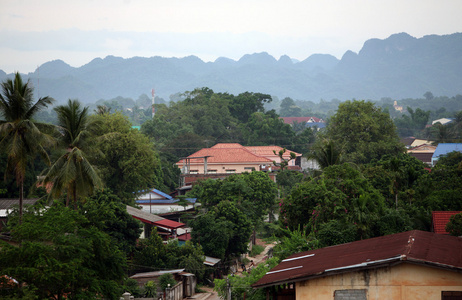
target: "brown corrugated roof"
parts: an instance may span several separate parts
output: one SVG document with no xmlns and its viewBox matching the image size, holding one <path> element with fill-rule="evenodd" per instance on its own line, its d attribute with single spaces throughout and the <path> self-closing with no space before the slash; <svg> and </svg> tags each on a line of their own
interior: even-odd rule
<svg viewBox="0 0 462 300">
<path fill-rule="evenodd" d="M 461 213 L 461 211 L 433 211 L 432 214 L 432 222 L 433 232 L 437 233 L 438 234 L 449 234 L 446 230 L 445 228 L 450 219 L 451 216 Z"/>
<path fill-rule="evenodd" d="M 421 161 L 428 164 L 431 163 L 431 159 L 433 155 L 433 153 L 419 153 L 409 152 L 409 155 L 412 156 Z"/>
<path fill-rule="evenodd" d="M 253 286 L 257 288 L 304 280 L 311 278 L 369 268 L 406 261 L 462 271 L 462 238 L 437 234 L 429 232 L 415 230 L 396 234 L 348 243 L 295 254 L 284 260 L 264 276 Z"/>
</svg>

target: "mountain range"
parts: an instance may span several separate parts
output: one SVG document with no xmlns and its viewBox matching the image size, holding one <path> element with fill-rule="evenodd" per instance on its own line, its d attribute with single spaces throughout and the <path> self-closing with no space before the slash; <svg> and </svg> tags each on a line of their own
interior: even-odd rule
<svg viewBox="0 0 462 300">
<path fill-rule="evenodd" d="M 389 97 L 394 99 L 413 98 L 421 98 L 425 92 L 430 91 L 435 95 L 453 96 L 462 93 L 462 32 L 448 35 L 432 35 L 416 38 L 404 33 L 397 33 L 385 39 L 371 39 L 366 41 L 358 54 L 348 50 L 340 60 L 330 54 L 315 54 L 302 61 L 296 61 L 285 55 L 277 59 L 265 52 L 245 55 L 237 61 L 223 57 L 218 58 L 213 62 L 205 62 L 194 55 L 182 58 L 148 57 L 135 57 L 126 59 L 112 56 L 97 58 L 78 68 L 72 67 L 60 59 L 44 63 L 33 72 L 22 76 L 30 79 L 39 95 L 49 95 L 61 103 L 70 99 L 78 99 L 85 103 L 94 102 L 100 99 L 110 99 L 120 96 L 136 99 L 143 94 L 149 95 L 153 87 L 157 95 L 168 101 L 170 95 L 190 91 L 198 87 L 207 87 L 217 92 L 225 92 L 236 94 L 248 91 L 269 94 L 280 98 L 289 97 L 295 100 L 309 100 L 315 102 L 323 100 L 371 99 L 377 100 L 383 97 Z M 0 81 L 12 75 L 0 70 Z"/>
</svg>

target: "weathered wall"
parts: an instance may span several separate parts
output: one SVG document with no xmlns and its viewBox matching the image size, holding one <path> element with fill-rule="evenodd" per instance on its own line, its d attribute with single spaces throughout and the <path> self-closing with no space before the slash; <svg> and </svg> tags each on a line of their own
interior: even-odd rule
<svg viewBox="0 0 462 300">
<path fill-rule="evenodd" d="M 406 263 L 394 266 L 354 272 L 330 276 L 297 283 L 296 286 L 296 299 L 315 299 L 320 300 L 327 299 L 332 300 L 336 290 L 359 289 L 365 289 L 367 292 L 367 300 L 404 300 L 408 299 L 423 300 L 441 300 L 441 291 L 462 291 L 462 274 L 450 271 Z"/>
</svg>

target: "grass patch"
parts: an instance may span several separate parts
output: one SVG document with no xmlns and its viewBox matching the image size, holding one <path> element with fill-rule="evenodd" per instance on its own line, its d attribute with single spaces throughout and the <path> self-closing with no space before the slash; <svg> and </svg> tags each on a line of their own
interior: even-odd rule
<svg viewBox="0 0 462 300">
<path fill-rule="evenodd" d="M 261 254 L 265 248 L 264 246 L 260 245 L 253 245 L 251 250 L 249 256 L 254 257 L 257 255 Z"/>
</svg>

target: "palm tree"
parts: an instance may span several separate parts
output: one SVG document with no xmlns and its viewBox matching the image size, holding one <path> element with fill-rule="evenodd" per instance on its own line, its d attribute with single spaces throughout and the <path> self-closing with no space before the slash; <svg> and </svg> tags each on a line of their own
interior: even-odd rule
<svg viewBox="0 0 462 300">
<path fill-rule="evenodd" d="M 329 139 L 323 139 L 319 144 L 315 145 L 312 151 L 307 158 L 315 160 L 319 165 L 321 169 L 323 169 L 329 166 L 344 163 L 343 151 L 339 148 L 335 142 Z"/>
<path fill-rule="evenodd" d="M 54 100 L 50 97 L 44 97 L 39 99 L 34 104 L 33 93 L 33 89 L 29 81 L 24 83 L 18 71 L 12 79 L 8 79 L 1 84 L 2 90 L 2 94 L 0 94 L 0 115 L 2 118 L 0 121 L 0 145 L 8 154 L 5 178 L 10 174 L 14 174 L 16 182 L 19 188 L 19 220 L 21 223 L 23 211 L 24 185 L 26 170 L 28 162 L 32 161 L 37 153 L 49 164 L 50 161 L 45 148 L 53 142 L 53 138 L 49 135 L 45 133 L 53 128 L 52 125 L 36 122 L 33 118 L 37 113 L 51 105 Z"/>
<path fill-rule="evenodd" d="M 67 194 L 66 206 L 68 206 L 71 197 L 76 208 L 79 197 L 81 197 L 92 194 L 95 188 L 102 187 L 102 182 L 96 170 L 87 158 L 87 153 L 92 149 L 89 145 L 93 132 L 96 128 L 96 124 L 88 119 L 88 106 L 82 109 L 78 100 L 69 100 L 67 105 L 58 106 L 54 109 L 57 113 L 58 117 L 58 123 L 60 134 L 60 142 L 64 149 L 64 152 L 49 169 L 41 180 L 45 184 L 52 183 L 52 187 L 49 195 L 53 197 L 59 197 L 65 190 Z"/>
</svg>

